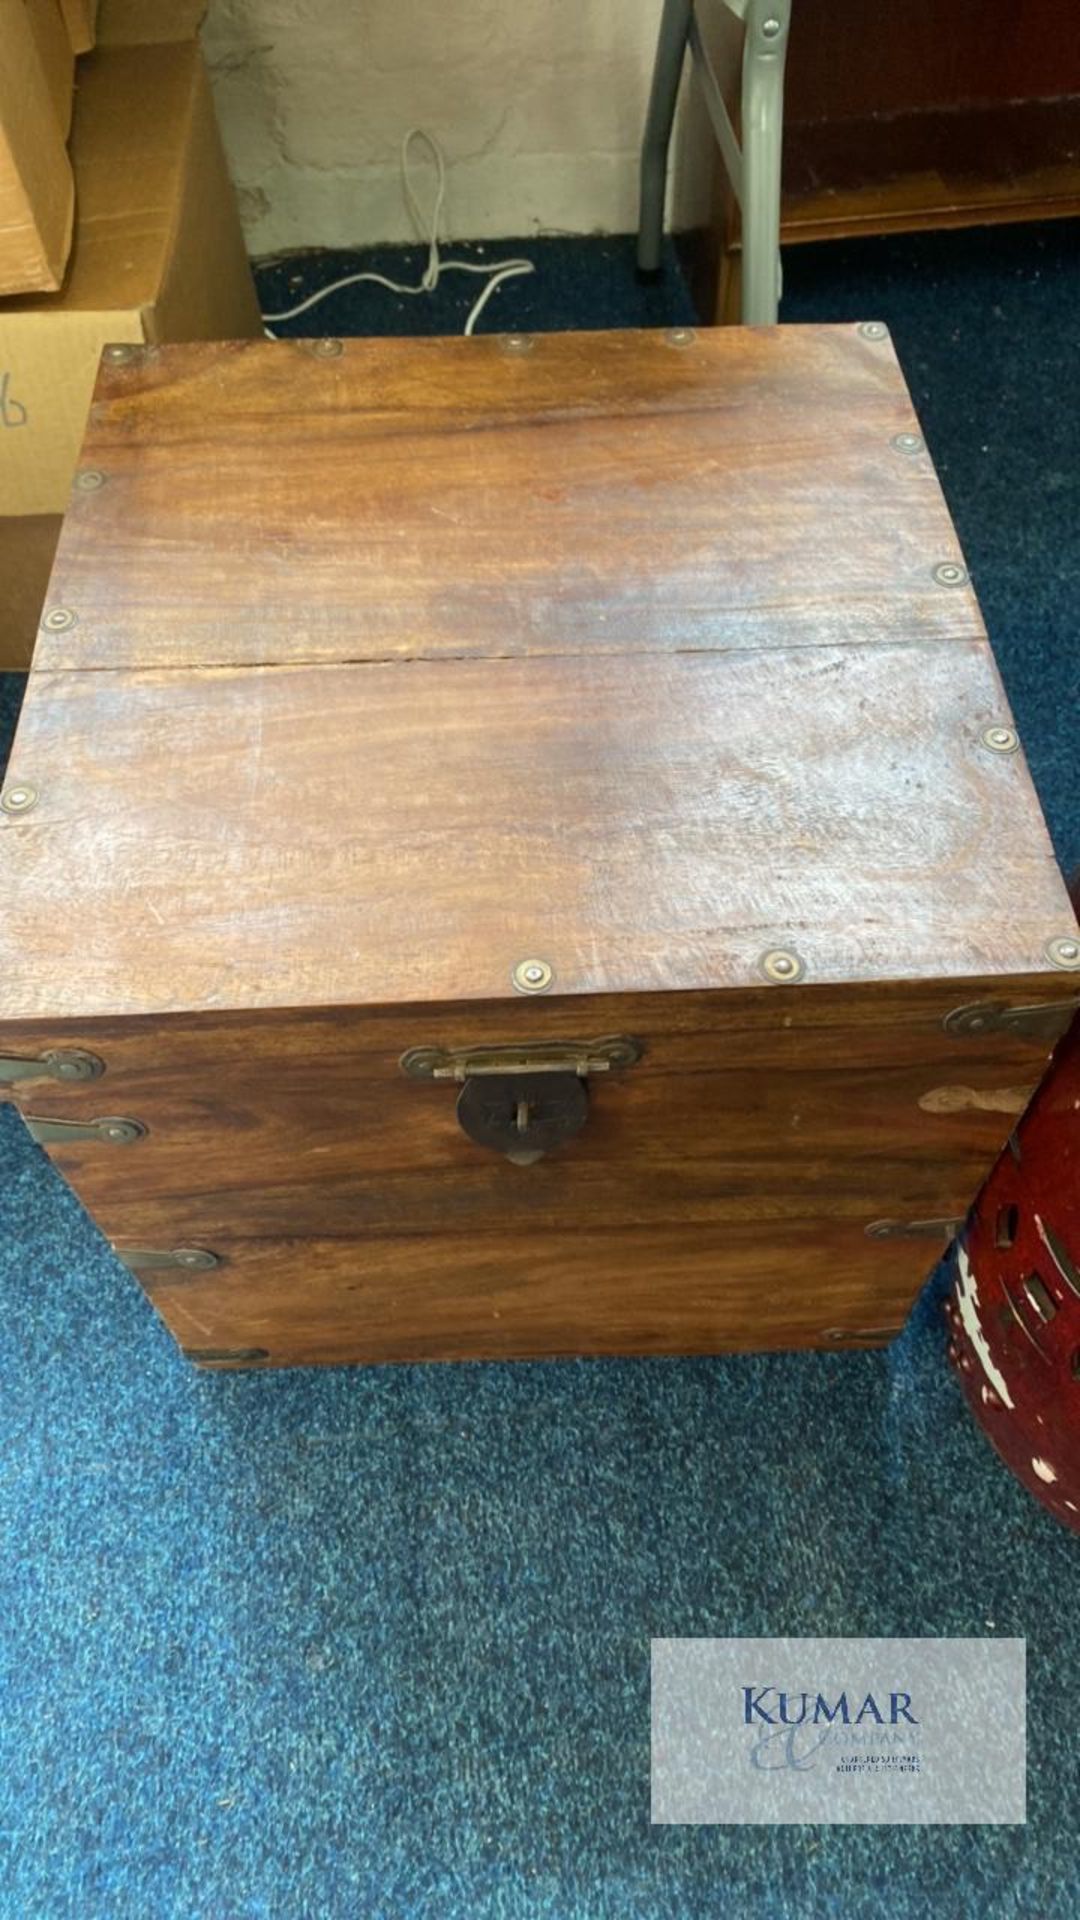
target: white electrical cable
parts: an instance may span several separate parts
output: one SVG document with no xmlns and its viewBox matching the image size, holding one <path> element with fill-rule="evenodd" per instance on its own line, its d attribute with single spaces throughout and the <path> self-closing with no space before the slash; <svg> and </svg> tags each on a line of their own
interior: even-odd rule
<svg viewBox="0 0 1080 1920">
<path fill-rule="evenodd" d="M 413 286 L 401 284 L 375 272 L 359 272 L 334 281 L 286 311 L 261 315 L 264 323 L 279 323 L 295 319 L 335 292 L 363 282 L 374 283 L 396 294 L 413 296 L 436 291 L 442 273 L 454 271 L 488 276 L 488 283 L 471 308 L 463 332 L 469 336 L 495 289 L 506 280 L 535 272 L 535 263 L 522 258 L 485 263 L 441 258 L 438 234 L 446 188 L 445 158 L 437 140 L 422 129 L 412 128 L 404 136 L 401 152 L 402 181 L 406 203 L 418 236 L 428 242 L 428 263 L 420 282 Z M 437 169 L 437 190 L 429 226 L 425 224 L 410 178 L 410 147 L 416 139 L 426 143 Z"/>
</svg>

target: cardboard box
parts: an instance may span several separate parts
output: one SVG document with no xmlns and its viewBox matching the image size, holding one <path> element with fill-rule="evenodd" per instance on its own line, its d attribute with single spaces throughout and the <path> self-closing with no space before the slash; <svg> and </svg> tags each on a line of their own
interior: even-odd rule
<svg viewBox="0 0 1080 1920">
<path fill-rule="evenodd" d="M 74 54 L 58 0 L 25 0 L 31 28 L 44 74 L 49 97 L 62 138 L 66 141 L 71 125 L 74 84 Z"/>
<path fill-rule="evenodd" d="M 55 34 L 55 0 L 49 0 L 51 15 L 42 0 L 0 0 L 0 295 L 59 288 L 72 236 L 74 185 L 65 142 L 71 90 L 70 53 Z"/>
<path fill-rule="evenodd" d="M 81 64 L 72 141 L 79 210 L 70 270 L 62 292 L 53 298 L 19 298 L 0 304 L 0 516 L 46 516 L 55 533 L 67 503 L 101 349 L 108 342 L 151 342 L 255 336 L 263 327 L 201 57 L 194 42 L 97 51 Z M 0 602 L 0 668 L 26 665 L 48 576 L 48 543 L 39 529 L 20 608 Z M 27 624 L 27 600 L 34 602 L 34 622 Z"/>
<path fill-rule="evenodd" d="M 95 26 L 99 0 L 59 0 L 69 41 L 74 53 L 79 54 L 90 50 L 95 42 Z"/>
<path fill-rule="evenodd" d="M 101 0 L 97 23 L 97 45 L 154 44 L 193 38 L 197 33 L 206 11 L 207 0 Z"/>
</svg>

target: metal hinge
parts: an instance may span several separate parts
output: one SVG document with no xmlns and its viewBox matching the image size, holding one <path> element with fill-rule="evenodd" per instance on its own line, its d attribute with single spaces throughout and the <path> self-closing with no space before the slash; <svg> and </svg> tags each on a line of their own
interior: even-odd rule
<svg viewBox="0 0 1080 1920">
<path fill-rule="evenodd" d="M 26 1114 L 22 1117 L 32 1137 L 41 1144 L 61 1144 L 95 1140 L 112 1145 L 125 1145 L 134 1143 L 146 1135 L 148 1129 L 140 1122 L 129 1118 L 107 1117 L 86 1121 L 51 1118 Z"/>
<path fill-rule="evenodd" d="M 146 1248 L 127 1248 L 114 1245 L 114 1251 L 121 1262 L 133 1272 L 146 1270 L 179 1269 L 190 1271 L 205 1271 L 213 1269 L 220 1265 L 220 1256 L 210 1250 L 191 1247 L 181 1247 L 167 1250 Z"/>
<path fill-rule="evenodd" d="M 642 1044 L 628 1036 L 614 1036 L 587 1042 L 561 1042 L 449 1049 L 426 1047 L 410 1049 L 401 1058 L 400 1066 L 407 1076 L 419 1079 L 451 1080 L 460 1083 L 475 1077 L 529 1073 L 571 1073 L 581 1077 L 632 1065 L 642 1057 Z"/>
<path fill-rule="evenodd" d="M 9 1084 L 32 1079 L 53 1079 L 66 1082 L 91 1080 L 100 1077 L 104 1070 L 104 1064 L 97 1056 L 82 1050 L 50 1050 L 36 1057 L 0 1056 L 0 1084 Z"/>
<path fill-rule="evenodd" d="M 884 1239 L 904 1237 L 931 1238 L 949 1241 L 964 1227 L 964 1217 L 905 1220 L 879 1220 L 869 1223 L 864 1230 L 869 1237 Z"/>
<path fill-rule="evenodd" d="M 957 1008 L 946 1016 L 943 1024 L 946 1032 L 957 1037 L 979 1037 L 985 1034 L 1008 1034 L 1039 1041 L 1053 1041 L 1064 1033 L 1072 1017 L 1080 1011 L 1080 997 L 1063 1000 L 1018 1006 L 1000 1002 L 975 1003 Z"/>
</svg>

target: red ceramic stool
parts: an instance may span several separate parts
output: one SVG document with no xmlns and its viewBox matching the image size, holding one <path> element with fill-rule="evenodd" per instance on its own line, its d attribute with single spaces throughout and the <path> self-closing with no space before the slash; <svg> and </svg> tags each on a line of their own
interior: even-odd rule
<svg viewBox="0 0 1080 1920">
<path fill-rule="evenodd" d="M 1046 1077 L 979 1196 L 957 1250 L 957 1278 L 946 1308 L 951 1331 L 949 1354 L 976 1419 L 1010 1469 L 1060 1521 L 1080 1532 L 1080 1017 L 1055 1051 Z"/>
</svg>

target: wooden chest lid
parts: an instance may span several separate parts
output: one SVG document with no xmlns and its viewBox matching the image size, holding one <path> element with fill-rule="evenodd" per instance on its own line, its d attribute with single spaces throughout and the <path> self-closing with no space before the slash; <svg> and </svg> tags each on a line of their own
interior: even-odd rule
<svg viewBox="0 0 1080 1920">
<path fill-rule="evenodd" d="M 55 1018 L 202 1008 L 459 1001 L 509 996 L 520 960 L 548 965 L 558 994 L 741 986 L 771 978 L 766 954 L 793 953 L 806 982 L 1059 973 L 1050 958 L 1076 932 L 944 502 L 884 329 L 844 327 L 441 340 L 254 343 L 107 350 L 0 814 L 2 1016 Z"/>
</svg>

